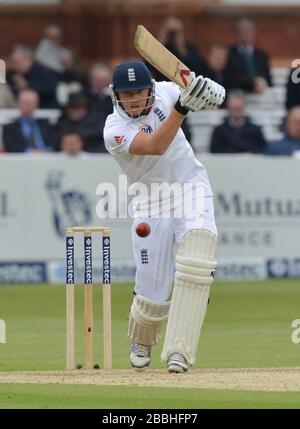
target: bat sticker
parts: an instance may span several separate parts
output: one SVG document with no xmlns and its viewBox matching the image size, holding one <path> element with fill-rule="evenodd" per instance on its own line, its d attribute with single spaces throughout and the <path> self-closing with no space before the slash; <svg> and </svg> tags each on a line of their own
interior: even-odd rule
<svg viewBox="0 0 300 429">
<path fill-rule="evenodd" d="M 185 86 L 185 88 L 188 84 L 188 83 L 185 76 L 189 76 L 190 74 L 190 70 L 185 69 L 181 69 L 180 72 L 180 76 Z"/>
</svg>

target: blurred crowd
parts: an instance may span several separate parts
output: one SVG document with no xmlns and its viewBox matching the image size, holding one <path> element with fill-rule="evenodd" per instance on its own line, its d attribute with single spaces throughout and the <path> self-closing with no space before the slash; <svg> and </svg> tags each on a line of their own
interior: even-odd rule
<svg viewBox="0 0 300 429">
<path fill-rule="evenodd" d="M 106 153 L 103 138 L 103 130 L 106 118 L 113 110 L 109 90 L 112 74 L 111 68 L 103 63 L 93 64 L 84 74 L 75 58 L 72 50 L 65 46 L 62 29 L 55 25 L 49 25 L 45 30 L 42 38 L 34 50 L 22 45 L 17 45 L 12 48 L 7 61 L 7 85 L 0 84 L 0 108 L 5 109 L 17 108 L 20 114 L 13 122 L 4 125 L 2 131 L 2 152 L 14 153 L 27 152 L 59 152 L 66 156 L 86 156 L 90 153 Z M 246 94 L 262 94 L 272 86 L 272 80 L 268 53 L 263 51 L 256 46 L 256 28 L 252 21 L 245 19 L 238 22 L 236 30 L 236 42 L 231 46 L 220 44 L 213 45 L 206 56 L 202 55 L 195 44 L 186 39 L 183 23 L 175 17 L 169 17 L 163 23 L 158 37 L 161 42 L 194 72 L 211 78 L 226 88 L 227 96 L 222 107 L 227 112 L 223 122 L 213 130 L 210 145 L 210 153 L 257 153 L 269 155 L 291 155 L 300 150 L 300 82 L 293 82 L 291 69 L 286 85 L 286 95 L 285 106 L 288 112 L 281 125 L 283 136 L 279 141 L 267 141 L 260 127 L 254 124 L 246 114 L 247 103 Z M 35 113 L 40 109 L 59 109 L 58 119 L 54 123 L 45 117 L 39 119 Z M 156 81 L 167 79 L 147 63 Z M 183 126 L 187 139 L 191 139 L 191 129 L 187 120 Z"/>
<path fill-rule="evenodd" d="M 13 47 L 8 58 L 7 67 L 7 85 L 1 85 L 0 100 L 0 108 L 18 108 L 20 115 L 14 122 L 4 125 L 2 133 L 3 152 L 45 152 L 62 151 L 67 154 L 74 155 L 81 155 L 85 153 L 97 153 L 106 152 L 103 140 L 102 133 L 106 118 L 113 111 L 109 90 L 112 74 L 111 70 L 106 64 L 98 63 L 92 65 L 85 75 L 75 63 L 72 51 L 63 45 L 63 31 L 57 26 L 51 25 L 46 28 L 42 39 L 34 51 L 26 46 L 18 45 Z M 35 112 L 39 109 L 59 109 L 60 114 L 54 125 L 48 118 L 38 119 Z"/>
</svg>

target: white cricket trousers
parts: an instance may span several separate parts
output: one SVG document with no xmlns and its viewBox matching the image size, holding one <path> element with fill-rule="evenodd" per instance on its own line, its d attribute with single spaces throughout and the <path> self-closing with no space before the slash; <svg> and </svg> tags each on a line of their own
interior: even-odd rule
<svg viewBox="0 0 300 429">
<path fill-rule="evenodd" d="M 168 219 L 154 218 L 143 218 L 135 219 L 132 226 L 132 235 L 133 249 L 136 266 L 137 267 L 135 281 L 135 293 L 143 296 L 155 302 L 162 302 L 167 301 L 171 292 L 175 273 L 175 260 L 177 247 L 185 234 L 192 229 L 202 229 L 207 230 L 217 235 L 217 230 L 214 215 L 213 197 L 205 197 L 203 217 L 196 216 L 192 219 L 182 218 L 172 218 Z M 151 228 L 150 234 L 146 237 L 139 237 L 136 232 L 136 227 L 140 222 L 145 222 L 149 224 Z"/>
</svg>

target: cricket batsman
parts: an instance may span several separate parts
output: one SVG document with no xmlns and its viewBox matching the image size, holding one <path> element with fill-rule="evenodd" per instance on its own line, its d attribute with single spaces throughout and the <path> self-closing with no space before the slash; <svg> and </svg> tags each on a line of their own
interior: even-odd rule
<svg viewBox="0 0 300 429">
<path fill-rule="evenodd" d="M 189 86 L 183 90 L 171 82 L 155 82 L 145 64 L 139 61 L 126 61 L 115 67 L 111 89 L 114 111 L 107 119 L 104 130 L 104 137 L 106 148 L 119 164 L 130 184 L 142 183 L 149 191 L 146 197 L 142 194 L 135 198 L 134 212 L 132 230 L 133 251 L 137 268 L 133 300 L 129 316 L 128 334 L 131 341 L 130 358 L 132 367 L 137 370 L 143 370 L 150 366 L 152 347 L 158 343 L 161 327 L 166 320 L 167 326 L 161 358 L 165 361 L 169 372 L 182 373 L 195 363 L 198 342 L 208 303 L 210 287 L 216 266 L 217 231 L 214 218 L 213 195 L 205 168 L 195 157 L 192 149 L 181 128 L 182 123 L 189 111 L 195 112 L 202 109 L 215 110 L 224 102 L 225 88 L 204 76 L 195 76 Z M 188 192 L 180 199 L 164 192 L 158 197 L 151 194 L 152 184 L 191 184 L 192 189 L 200 184 L 203 190 L 201 207 L 191 216 L 182 211 L 183 215 L 178 217 L 178 205 L 188 201 L 193 206 L 196 201 L 195 192 Z M 139 223 L 148 223 L 150 233 L 145 237 L 137 234 Z M 171 206 L 168 217 L 161 209 L 161 202 L 167 201 Z"/>
</svg>

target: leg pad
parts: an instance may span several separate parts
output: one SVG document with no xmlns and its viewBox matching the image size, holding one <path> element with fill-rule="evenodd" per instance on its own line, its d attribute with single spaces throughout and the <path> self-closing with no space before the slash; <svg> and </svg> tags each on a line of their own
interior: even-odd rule
<svg viewBox="0 0 300 429">
<path fill-rule="evenodd" d="M 210 290 L 216 266 L 216 260 L 215 262 L 217 240 L 215 235 L 208 231 L 204 230 L 191 230 L 183 238 L 179 246 L 176 258 L 176 273 L 167 327 L 163 350 L 161 357 L 165 362 L 172 353 L 180 353 L 185 357 L 189 364 L 193 364 L 195 361 L 199 338 L 206 311 Z"/>
<path fill-rule="evenodd" d="M 128 335 L 131 340 L 144 345 L 152 346 L 157 344 L 159 339 L 159 334 L 163 323 L 167 320 L 170 306 L 170 302 L 156 303 L 140 295 L 134 297 L 129 316 L 129 320 Z"/>
</svg>

